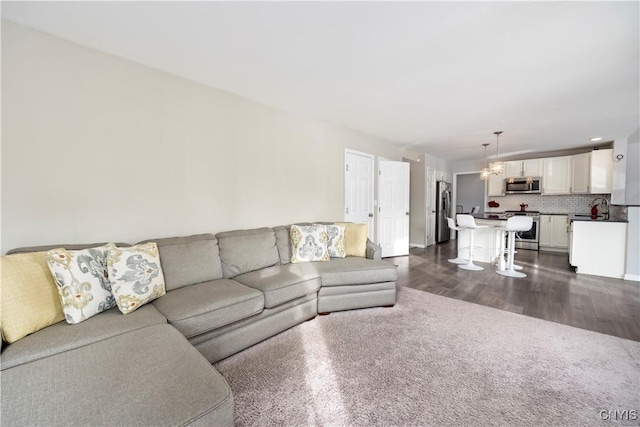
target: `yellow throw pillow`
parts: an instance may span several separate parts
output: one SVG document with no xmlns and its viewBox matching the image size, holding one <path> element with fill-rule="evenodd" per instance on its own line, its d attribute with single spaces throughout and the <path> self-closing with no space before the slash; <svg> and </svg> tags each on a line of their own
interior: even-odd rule
<svg viewBox="0 0 640 427">
<path fill-rule="evenodd" d="M 366 247 L 368 236 L 368 225 L 365 223 L 356 223 L 336 222 L 335 225 L 340 225 L 345 227 L 345 248 L 346 256 L 366 257 Z"/>
<path fill-rule="evenodd" d="M 0 256 L 0 316 L 3 339 L 8 343 L 12 343 L 32 333 L 64 320 L 64 316 L 57 289 L 47 264 L 46 251 L 20 254 Z"/>
</svg>

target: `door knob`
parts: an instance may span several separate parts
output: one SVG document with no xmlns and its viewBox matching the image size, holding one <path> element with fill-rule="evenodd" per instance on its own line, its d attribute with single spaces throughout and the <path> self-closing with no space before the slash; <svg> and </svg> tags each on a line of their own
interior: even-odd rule
<svg viewBox="0 0 640 427">
<path fill-rule="evenodd" d="M 407 216 L 411 214 L 408 212 L 405 213 Z"/>
<path fill-rule="evenodd" d="M 373 213 L 369 213 L 368 216 L 372 218 L 374 216 Z"/>
</svg>

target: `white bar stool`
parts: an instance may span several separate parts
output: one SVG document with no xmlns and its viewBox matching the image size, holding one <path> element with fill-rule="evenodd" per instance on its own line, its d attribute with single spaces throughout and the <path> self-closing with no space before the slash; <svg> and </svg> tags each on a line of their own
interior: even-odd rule
<svg viewBox="0 0 640 427">
<path fill-rule="evenodd" d="M 473 262 L 474 238 L 474 233 L 475 229 L 488 228 L 488 226 L 478 226 L 475 222 L 475 220 L 473 216 L 466 214 L 457 214 L 456 217 L 458 223 L 458 227 L 462 229 L 467 229 L 469 232 L 469 258 L 465 264 L 459 264 L 458 267 L 466 270 L 477 271 L 483 270 L 485 268 L 475 265 Z"/>
<path fill-rule="evenodd" d="M 468 262 L 468 260 L 460 257 L 459 255 L 460 251 L 460 239 L 456 239 L 457 241 L 457 254 L 456 258 L 452 259 L 448 259 L 448 263 L 449 262 L 456 264 L 464 264 Z M 457 227 L 453 219 L 451 218 L 447 218 L 447 222 L 450 229 L 450 230 L 455 231 L 459 231 L 462 229 L 458 227 Z"/>
<path fill-rule="evenodd" d="M 503 231 L 508 233 L 508 242 L 506 251 L 507 255 L 507 262 L 506 269 L 500 269 L 496 271 L 499 274 L 504 276 L 520 278 L 526 277 L 526 274 L 516 271 L 516 266 L 514 265 L 515 245 L 515 241 L 516 233 L 520 231 L 527 231 L 531 229 L 533 224 L 533 218 L 526 216 L 515 216 L 508 219 L 505 226 L 502 230 Z"/>
</svg>

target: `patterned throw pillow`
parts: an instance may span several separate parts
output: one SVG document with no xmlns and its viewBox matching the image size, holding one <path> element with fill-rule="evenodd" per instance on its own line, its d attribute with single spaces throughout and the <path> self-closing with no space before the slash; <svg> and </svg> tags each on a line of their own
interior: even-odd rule
<svg viewBox="0 0 640 427">
<path fill-rule="evenodd" d="M 47 263 L 56 284 L 66 321 L 71 324 L 77 324 L 99 313 L 107 310 L 115 306 L 115 301 L 111 291 L 111 285 L 108 278 L 106 260 L 109 244 L 100 247 L 78 250 L 54 249 L 47 252 Z"/>
<path fill-rule="evenodd" d="M 327 244 L 328 238 L 325 226 L 302 226 L 292 225 L 290 233 L 291 237 L 292 255 L 291 262 L 295 263 L 315 261 L 329 261 L 330 259 L 327 248 Z"/>
<path fill-rule="evenodd" d="M 166 293 L 164 277 L 161 267 L 157 244 L 152 242 L 125 248 L 119 248 L 114 245 L 110 246 L 107 258 L 107 267 L 113 293 L 117 306 L 123 314 L 131 313 L 141 306 L 161 296 Z"/>
<path fill-rule="evenodd" d="M 313 224 L 315 226 L 324 226 L 326 230 L 327 234 L 327 245 L 328 253 L 331 258 L 342 258 L 346 257 L 345 244 L 345 226 L 335 224 L 331 225 Z"/>
</svg>

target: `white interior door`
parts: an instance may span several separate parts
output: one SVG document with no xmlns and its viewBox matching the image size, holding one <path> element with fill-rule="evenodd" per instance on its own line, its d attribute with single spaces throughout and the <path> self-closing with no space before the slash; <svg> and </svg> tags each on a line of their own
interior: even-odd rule
<svg viewBox="0 0 640 427">
<path fill-rule="evenodd" d="M 409 255 L 409 198 L 410 166 L 409 162 L 403 162 L 379 160 L 379 221 L 379 228 L 378 235 L 383 257 Z"/>
<path fill-rule="evenodd" d="M 368 227 L 369 239 L 374 241 L 374 156 L 366 153 L 362 153 L 351 150 L 345 150 L 345 221 L 350 222 L 367 223 Z"/>
<path fill-rule="evenodd" d="M 426 209 L 427 215 L 426 222 L 427 220 L 426 229 L 426 246 L 435 245 L 435 230 L 436 208 L 435 204 L 436 198 L 436 171 L 432 168 L 426 168 Z"/>
</svg>

